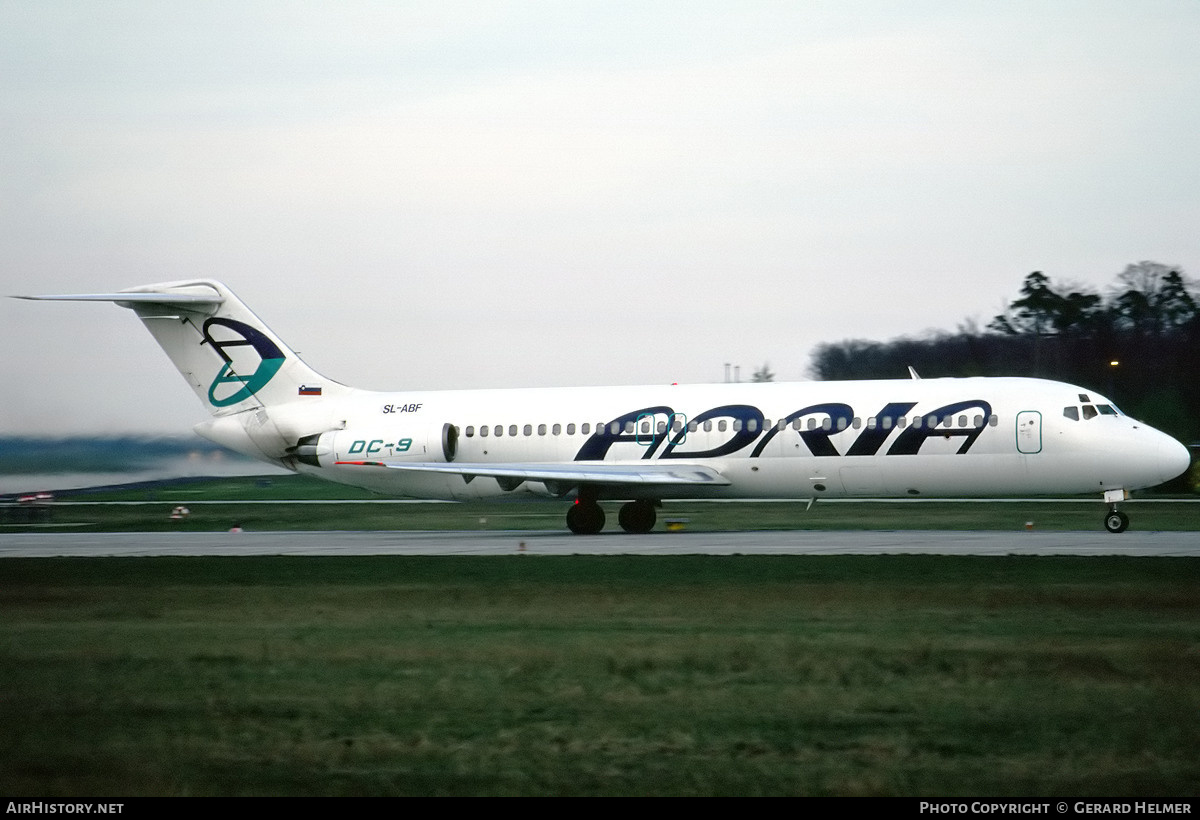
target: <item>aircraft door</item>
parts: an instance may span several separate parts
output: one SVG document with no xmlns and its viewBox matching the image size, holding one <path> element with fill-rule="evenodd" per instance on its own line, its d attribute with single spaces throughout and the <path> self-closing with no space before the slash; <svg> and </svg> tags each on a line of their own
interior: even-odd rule
<svg viewBox="0 0 1200 820">
<path fill-rule="evenodd" d="M 1026 454 L 1036 454 L 1041 452 L 1042 448 L 1041 413 L 1037 411 L 1022 411 L 1017 414 L 1016 421 L 1016 441 L 1018 453 Z"/>
</svg>

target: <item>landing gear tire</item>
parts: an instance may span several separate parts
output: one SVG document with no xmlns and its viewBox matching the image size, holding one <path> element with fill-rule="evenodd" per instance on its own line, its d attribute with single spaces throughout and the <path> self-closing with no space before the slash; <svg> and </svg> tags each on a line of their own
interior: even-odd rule
<svg viewBox="0 0 1200 820">
<path fill-rule="evenodd" d="M 654 527 L 656 520 L 656 514 L 653 502 L 644 500 L 627 503 L 620 508 L 618 521 L 623 530 L 628 533 L 637 534 L 647 533 Z"/>
<path fill-rule="evenodd" d="M 1114 509 L 1109 511 L 1105 518 L 1105 528 L 1112 533 L 1120 533 L 1125 531 L 1129 524 L 1128 516 L 1122 512 Z"/>
<path fill-rule="evenodd" d="M 597 534 L 603 529 L 605 521 L 605 515 L 602 508 L 594 502 L 579 501 L 569 508 L 567 514 L 567 526 L 575 534 Z"/>
</svg>

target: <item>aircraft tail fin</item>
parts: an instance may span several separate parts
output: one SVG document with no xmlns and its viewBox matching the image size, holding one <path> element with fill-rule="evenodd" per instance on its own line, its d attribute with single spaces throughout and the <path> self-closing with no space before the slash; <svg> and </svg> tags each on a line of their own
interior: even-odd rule
<svg viewBox="0 0 1200 820">
<path fill-rule="evenodd" d="M 321 376 L 309 367 L 222 283 L 209 280 L 193 280 L 146 285 L 114 293 L 21 297 L 31 299 L 69 301 L 110 301 L 134 311 L 170 358 L 208 410 L 217 417 L 320 397 L 337 396 L 350 389 Z"/>
</svg>

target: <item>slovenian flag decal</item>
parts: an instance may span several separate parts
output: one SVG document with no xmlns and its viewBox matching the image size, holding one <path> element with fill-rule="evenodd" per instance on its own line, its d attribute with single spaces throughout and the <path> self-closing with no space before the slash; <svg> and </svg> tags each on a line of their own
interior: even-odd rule
<svg viewBox="0 0 1200 820">
<path fill-rule="evenodd" d="M 299 395 L 304 396 L 322 396 L 322 388 L 319 386 L 311 386 L 301 385 L 299 388 Z"/>
</svg>

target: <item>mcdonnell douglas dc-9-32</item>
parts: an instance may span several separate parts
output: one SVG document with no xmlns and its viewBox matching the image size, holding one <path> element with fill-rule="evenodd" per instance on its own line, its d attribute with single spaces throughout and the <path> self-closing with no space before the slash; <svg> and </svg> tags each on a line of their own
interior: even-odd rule
<svg viewBox="0 0 1200 820">
<path fill-rule="evenodd" d="M 1169 481 L 1190 467 L 1189 451 L 1173 438 L 1120 412 L 1112 402 L 1091 390 L 1046 379 L 996 377 L 908 379 L 857 381 L 379 392 L 350 388 L 313 371 L 221 282 L 198 280 L 147 285 L 119 292 L 27 297 L 32 299 L 112 302 L 134 310 L 212 415 L 193 429 L 219 445 L 287 469 L 393 496 L 461 500 L 530 494 L 570 501 L 565 523 L 576 534 L 599 533 L 606 521 L 600 501 L 620 501 L 619 524 L 626 532 L 649 532 L 663 499 L 767 499 L 985 497 L 1095 493 L 1108 507 L 1103 523 L 1111 533 L 1126 530 L 1129 517 L 1117 507 L 1134 490 Z"/>
</svg>

